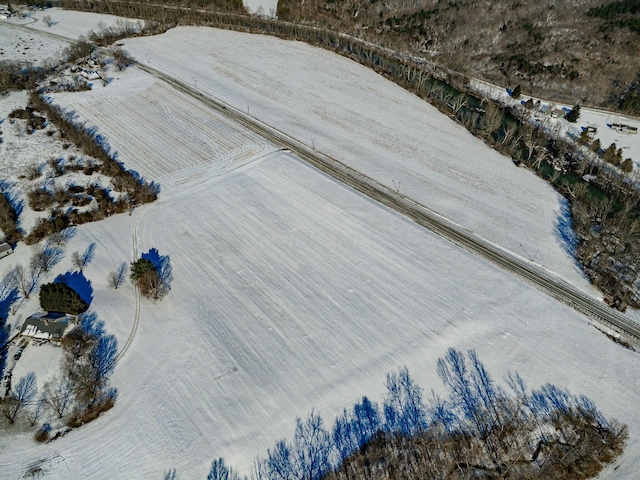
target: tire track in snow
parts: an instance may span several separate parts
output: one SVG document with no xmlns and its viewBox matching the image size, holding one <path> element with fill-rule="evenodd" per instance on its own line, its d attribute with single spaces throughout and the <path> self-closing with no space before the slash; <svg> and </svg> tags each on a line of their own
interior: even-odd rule
<svg viewBox="0 0 640 480">
<path fill-rule="evenodd" d="M 121 360 L 130 347 L 137 332 L 140 318 L 141 306 L 141 296 L 139 287 L 135 284 L 135 309 L 133 325 L 128 337 L 122 349 L 118 353 L 115 360 L 115 366 Z M 145 205 L 141 207 L 142 211 L 137 214 L 132 225 L 132 261 L 136 260 L 138 256 L 138 227 L 143 217 L 154 207 L 160 202 L 158 200 L 150 205 Z"/>
<path fill-rule="evenodd" d="M 181 194 L 182 190 L 178 190 L 167 196 L 161 198 L 150 204 L 146 204 L 139 208 L 139 212 L 136 216 L 132 224 L 131 230 L 132 248 L 132 261 L 137 260 L 139 253 L 138 242 L 139 244 L 138 231 L 140 223 L 147 214 L 164 202 L 173 198 Z M 141 295 L 139 287 L 135 285 L 135 309 L 133 325 L 128 337 L 123 347 L 118 353 L 115 360 L 115 366 L 122 359 L 131 346 L 135 337 L 139 325 L 141 310 Z M 226 173 L 230 173 L 266 158 L 276 152 L 274 150 L 266 153 L 262 154 L 235 168 Z M 192 189 L 197 188 L 212 182 L 219 180 L 220 176 L 209 177 L 197 176 L 202 180 L 188 185 Z M 219 377 L 220 378 L 236 371 L 235 367 L 228 372 L 226 372 Z M 188 183 L 187 180 L 179 183 L 181 184 Z"/>
</svg>

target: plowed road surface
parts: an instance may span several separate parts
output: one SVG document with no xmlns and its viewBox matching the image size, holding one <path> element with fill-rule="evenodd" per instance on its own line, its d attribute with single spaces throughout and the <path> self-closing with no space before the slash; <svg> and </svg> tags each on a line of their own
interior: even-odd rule
<svg viewBox="0 0 640 480">
<path fill-rule="evenodd" d="M 223 102 L 209 96 L 187 84 L 147 65 L 137 64 L 139 68 L 170 84 L 175 88 L 201 101 L 249 130 L 254 132 L 271 142 L 293 152 L 306 162 L 335 179 L 408 218 L 473 254 L 486 260 L 518 276 L 556 299 L 617 330 L 635 343 L 640 342 L 640 326 L 622 314 L 572 286 L 552 273 L 505 250 L 477 236 L 426 207 L 390 189 L 344 164 L 313 149 L 280 131 Z"/>
</svg>

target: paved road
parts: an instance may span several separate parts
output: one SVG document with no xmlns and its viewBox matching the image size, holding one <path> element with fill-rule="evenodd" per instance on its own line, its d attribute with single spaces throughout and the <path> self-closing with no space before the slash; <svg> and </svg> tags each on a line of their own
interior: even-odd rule
<svg viewBox="0 0 640 480">
<path fill-rule="evenodd" d="M 424 206 L 394 191 L 335 159 L 321 153 L 278 130 L 248 115 L 226 103 L 208 96 L 201 91 L 148 65 L 138 64 L 139 68 L 170 84 L 179 90 L 195 98 L 266 139 L 289 150 L 311 165 L 344 184 L 366 195 L 372 199 L 401 214 L 471 253 L 492 263 L 509 272 L 518 276 L 547 294 L 596 320 L 620 332 L 633 343 L 640 344 L 640 326 L 619 312 L 572 286 L 552 273 L 505 250 L 479 237 Z"/>
</svg>

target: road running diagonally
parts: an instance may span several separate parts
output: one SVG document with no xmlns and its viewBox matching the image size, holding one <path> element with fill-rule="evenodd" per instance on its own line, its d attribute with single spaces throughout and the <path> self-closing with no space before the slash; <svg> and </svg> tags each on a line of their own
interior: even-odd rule
<svg viewBox="0 0 640 480">
<path fill-rule="evenodd" d="M 533 285 L 549 295 L 626 336 L 633 343 L 640 344 L 640 325 L 596 299 L 577 289 L 551 272 L 540 267 L 532 262 L 528 262 L 472 233 L 425 206 L 397 192 L 390 189 L 339 161 L 315 150 L 279 130 L 256 119 L 225 102 L 214 98 L 192 86 L 148 65 L 138 63 L 137 67 L 171 85 L 178 90 L 195 98 L 251 131 L 271 142 L 295 153 L 299 158 L 328 175 L 385 206 L 409 218 L 415 222 L 473 254 L 490 262 Z"/>
<path fill-rule="evenodd" d="M 138 63 L 137 67 L 224 115 L 228 118 L 272 143 L 293 152 L 302 160 L 333 178 L 406 217 L 462 248 L 535 286 L 540 290 L 627 337 L 633 343 L 640 345 L 640 325 L 619 312 L 607 306 L 603 302 L 584 293 L 549 271 L 485 240 L 412 199 L 390 189 L 333 158 L 321 153 L 279 130 L 256 119 L 229 104 L 213 97 L 184 82 L 148 65 Z M 138 320 L 119 357 L 123 355 L 131 343 Z M 139 318 L 139 303 L 136 307 L 136 318 Z M 19 27 L 34 33 L 41 32 L 23 27 Z M 65 39 L 56 35 L 59 40 Z"/>
</svg>

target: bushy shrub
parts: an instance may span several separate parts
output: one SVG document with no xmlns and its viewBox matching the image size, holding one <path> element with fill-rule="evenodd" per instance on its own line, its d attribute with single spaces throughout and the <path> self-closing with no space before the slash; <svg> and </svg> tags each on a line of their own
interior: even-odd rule
<svg viewBox="0 0 640 480">
<path fill-rule="evenodd" d="M 85 408 L 76 408 L 66 424 L 72 428 L 77 428 L 96 419 L 100 414 L 109 410 L 114 407 L 117 396 L 114 389 L 109 389 L 115 393 L 111 395 L 107 394 L 97 400 Z"/>
<path fill-rule="evenodd" d="M 37 431 L 35 435 L 35 440 L 38 442 L 46 442 L 49 438 L 50 433 L 52 429 L 51 425 L 47 422 L 42 425 Z"/>
<path fill-rule="evenodd" d="M 16 209 L 21 209 L 21 205 L 17 205 L 10 195 L 4 192 L 0 192 L 0 230 L 5 234 L 5 241 L 11 244 L 15 244 L 22 239 L 22 232 L 19 227 L 19 216 L 20 212 Z"/>
<path fill-rule="evenodd" d="M 29 205 L 34 211 L 43 211 L 53 205 L 54 201 L 53 195 L 49 192 L 43 188 L 34 188 L 28 192 L 27 197 Z"/>
</svg>

